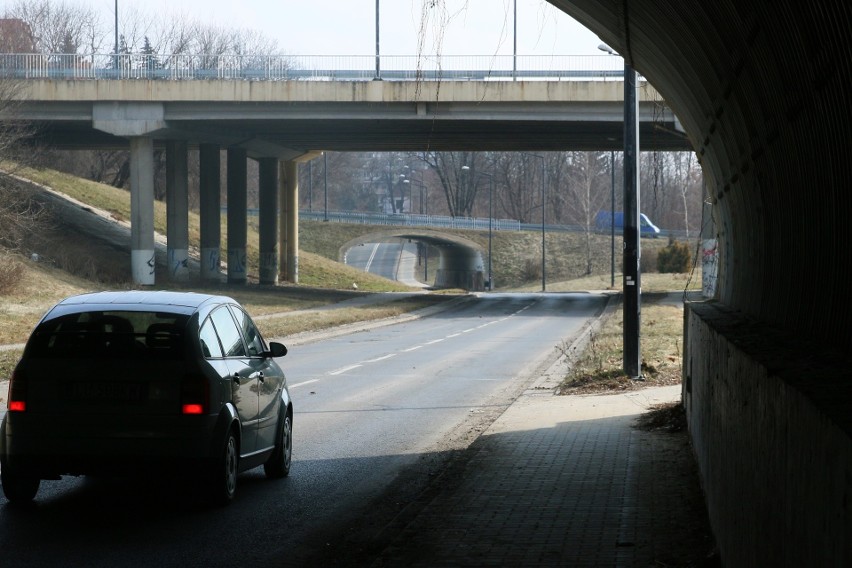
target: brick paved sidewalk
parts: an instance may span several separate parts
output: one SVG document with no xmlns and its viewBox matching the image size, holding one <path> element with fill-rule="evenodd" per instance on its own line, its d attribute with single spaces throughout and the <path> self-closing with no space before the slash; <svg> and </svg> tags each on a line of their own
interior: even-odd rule
<svg viewBox="0 0 852 568">
<path fill-rule="evenodd" d="M 705 563 L 713 545 L 693 459 L 685 433 L 644 432 L 633 427 L 636 417 L 654 403 L 679 400 L 680 386 L 650 388 L 625 394 L 596 396 L 560 396 L 528 394 L 517 400 L 472 447 L 474 453 L 455 480 L 445 480 L 445 485 L 383 553 L 373 566 L 693 566 Z"/>
</svg>

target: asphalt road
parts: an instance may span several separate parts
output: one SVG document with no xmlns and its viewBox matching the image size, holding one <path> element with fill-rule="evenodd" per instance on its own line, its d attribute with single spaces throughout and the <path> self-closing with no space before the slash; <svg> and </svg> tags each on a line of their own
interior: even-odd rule
<svg viewBox="0 0 852 568">
<path fill-rule="evenodd" d="M 397 280 L 398 265 L 402 246 L 402 242 L 385 242 L 381 243 L 366 243 L 349 250 L 346 256 L 346 264 L 363 270 L 367 272 L 393 280 Z"/>
<path fill-rule="evenodd" d="M 294 421 L 294 463 L 289 479 L 266 481 L 261 468 L 240 475 L 235 503 L 225 508 L 209 508 L 199 503 L 190 487 L 164 484 L 154 479 L 145 482 L 75 478 L 43 482 L 33 508 L 13 508 L 0 496 L 0 563 L 4 568 L 43 566 L 159 566 L 307 565 L 336 533 L 366 522 L 384 523 L 404 501 L 415 495 L 456 451 L 464 446 L 506 409 L 555 356 L 555 346 L 578 331 L 605 306 L 605 297 L 591 294 L 489 294 L 428 318 L 293 347 L 281 362 L 287 373 L 296 411 Z"/>
</svg>

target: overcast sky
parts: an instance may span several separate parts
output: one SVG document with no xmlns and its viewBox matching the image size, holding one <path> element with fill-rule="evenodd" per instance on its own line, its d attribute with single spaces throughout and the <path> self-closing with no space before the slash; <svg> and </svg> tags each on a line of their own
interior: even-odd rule
<svg viewBox="0 0 852 568">
<path fill-rule="evenodd" d="M 375 55 L 376 0 L 164 0 L 118 0 L 119 13 L 124 5 L 176 16 L 184 13 L 203 22 L 229 27 L 256 29 L 277 40 L 281 51 L 292 55 Z M 436 53 L 438 30 L 443 30 L 442 53 L 457 55 L 511 55 L 513 51 L 513 0 L 440 0 L 447 10 L 428 10 L 431 22 L 424 46 L 426 53 Z M 598 37 L 544 0 L 518 0 L 518 55 L 600 55 Z M 418 32 L 426 0 L 380 0 L 381 54 L 386 55 L 409 55 L 417 53 Z M 89 4 L 103 13 L 105 22 L 112 22 L 115 0 L 90 0 Z"/>
</svg>

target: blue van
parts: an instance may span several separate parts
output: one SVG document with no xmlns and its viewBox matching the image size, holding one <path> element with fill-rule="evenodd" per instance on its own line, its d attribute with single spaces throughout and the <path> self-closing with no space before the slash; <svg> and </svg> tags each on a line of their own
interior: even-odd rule
<svg viewBox="0 0 852 568">
<path fill-rule="evenodd" d="M 640 235 L 646 237 L 657 238 L 660 234 L 660 229 L 652 223 L 645 213 L 640 213 Z M 613 213 L 609 211 L 599 211 L 595 219 L 595 229 L 599 232 L 610 232 L 612 227 Z M 624 215 L 621 211 L 614 212 L 614 223 L 616 231 L 623 231 L 624 225 L 623 221 Z"/>
</svg>

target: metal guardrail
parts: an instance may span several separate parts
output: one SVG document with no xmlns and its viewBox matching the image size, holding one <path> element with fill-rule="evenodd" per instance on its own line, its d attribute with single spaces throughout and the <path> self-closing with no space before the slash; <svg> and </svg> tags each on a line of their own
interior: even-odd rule
<svg viewBox="0 0 852 568">
<path fill-rule="evenodd" d="M 412 226 L 442 229 L 462 229 L 486 231 L 489 229 L 489 219 L 432 215 L 365 213 L 353 212 L 300 210 L 299 215 L 300 220 L 323 221 L 341 223 L 383 226 Z M 518 220 L 508 219 L 492 219 L 492 231 L 541 231 L 541 223 L 522 223 Z M 586 232 L 586 227 L 581 225 L 545 224 L 545 232 Z M 687 232 L 682 230 L 661 229 L 660 238 L 674 237 L 682 239 L 687 237 Z M 258 216 L 258 208 L 249 208 L 247 212 L 249 216 Z M 226 213 L 228 208 L 222 207 L 222 212 Z M 599 233 L 592 227 L 591 232 Z M 609 230 L 605 234 L 610 235 Z"/>
<path fill-rule="evenodd" d="M 300 211 L 300 219 L 306 220 L 323 221 L 342 223 L 375 225 L 380 226 L 414 226 L 445 229 L 489 230 L 489 218 L 474 218 L 411 214 L 393 214 L 342 212 Z M 494 231 L 517 231 L 522 229 L 519 220 L 503 219 L 493 219 L 491 224 Z"/>
<path fill-rule="evenodd" d="M 420 80 L 501 81 L 517 79 L 550 81 L 559 80 L 596 80 L 621 79 L 624 75 L 622 58 L 607 55 L 517 56 L 421 56 L 409 55 L 380 57 L 380 72 L 376 72 L 376 56 L 218 55 L 179 54 L 165 55 L 141 54 L 0 54 L 0 75 L 22 79 L 84 80 L 136 79 L 183 80 L 236 80 L 269 81 L 305 80 L 318 81 L 353 80 Z"/>
</svg>

